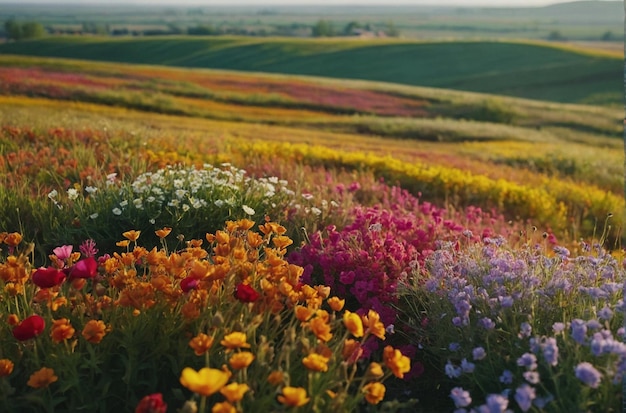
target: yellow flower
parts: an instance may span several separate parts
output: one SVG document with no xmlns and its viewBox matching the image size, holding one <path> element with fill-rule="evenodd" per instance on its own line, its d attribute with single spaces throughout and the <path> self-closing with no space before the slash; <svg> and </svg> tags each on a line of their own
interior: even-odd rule
<svg viewBox="0 0 626 413">
<path fill-rule="evenodd" d="M 283 382 L 284 378 L 284 374 L 280 371 L 272 371 L 268 376 L 267 381 L 272 385 L 277 385 Z"/>
<path fill-rule="evenodd" d="M 395 349 L 390 346 L 385 346 L 383 353 L 383 358 L 385 363 L 392 371 L 395 376 L 399 378 L 403 378 L 404 374 L 410 371 L 410 359 L 402 354 L 399 350 Z"/>
<path fill-rule="evenodd" d="M 10 375 L 12 372 L 14 367 L 14 363 L 10 360 L 8 359 L 0 359 L 0 377 L 4 377 Z"/>
<path fill-rule="evenodd" d="M 75 334 L 75 329 L 71 325 L 68 319 L 64 318 L 60 318 L 62 319 L 54 320 L 51 329 L 50 335 L 54 343 L 59 343 L 71 338 Z"/>
<path fill-rule="evenodd" d="M 248 352 L 239 352 L 241 353 L 236 353 L 229 359 L 229 363 L 232 368 L 236 370 L 242 369 L 248 367 L 256 357 L 252 353 Z"/>
<path fill-rule="evenodd" d="M 101 342 L 106 333 L 106 326 L 103 321 L 97 320 L 89 320 L 85 325 L 82 332 L 82 335 L 88 342 L 96 344 Z"/>
<path fill-rule="evenodd" d="M 345 304 L 345 299 L 339 299 L 339 298 L 335 296 L 328 299 L 327 298 L 327 303 L 328 303 L 332 310 L 337 312 L 342 310 Z"/>
<path fill-rule="evenodd" d="M 309 325 L 311 329 L 318 339 L 327 342 L 332 338 L 331 327 L 324 319 L 320 317 L 316 317 L 310 321 Z"/>
<path fill-rule="evenodd" d="M 375 362 L 371 362 L 368 368 L 366 375 L 370 377 L 375 378 L 377 379 L 382 377 L 384 374 L 382 367 L 379 363 Z"/>
<path fill-rule="evenodd" d="M 363 323 L 359 315 L 346 310 L 343 316 L 343 322 L 345 326 L 351 333 L 355 337 L 362 337 L 364 333 Z"/>
<path fill-rule="evenodd" d="M 224 402 L 217 403 L 211 408 L 211 413 L 237 413 L 237 411 L 235 407 L 228 402 L 226 401 Z"/>
<path fill-rule="evenodd" d="M 250 344 L 246 342 L 247 338 L 246 334 L 241 332 L 234 332 L 225 336 L 223 340 L 219 343 L 223 346 L 230 350 L 238 348 L 250 348 Z"/>
<path fill-rule="evenodd" d="M 190 340 L 189 345 L 194 351 L 195 354 L 199 356 L 205 353 L 210 349 L 214 342 L 214 338 L 203 333 L 200 333 L 195 337 Z"/>
<path fill-rule="evenodd" d="M 308 369 L 314 371 L 320 372 L 324 372 L 328 371 L 328 364 L 329 358 L 319 354 L 315 353 L 311 353 L 302 360 L 303 365 Z"/>
<path fill-rule="evenodd" d="M 314 310 L 307 307 L 301 305 L 297 305 L 294 309 L 296 318 L 303 323 L 309 320 L 313 314 Z"/>
<path fill-rule="evenodd" d="M 44 367 L 39 370 L 33 373 L 28 380 L 27 385 L 33 388 L 41 388 L 46 387 L 52 383 L 57 382 L 58 378 L 55 374 L 54 369 Z"/>
<path fill-rule="evenodd" d="M 230 372 L 216 369 L 207 368 L 203 368 L 198 371 L 188 367 L 187 367 L 181 372 L 180 383 L 189 390 L 202 396 L 209 396 L 215 393 L 225 386 L 230 378 L 231 374 Z"/>
<path fill-rule="evenodd" d="M 367 316 L 362 316 L 363 325 L 367 326 L 367 331 L 384 341 L 385 335 L 386 332 L 384 324 L 380 321 L 380 317 L 378 313 L 373 310 L 369 310 Z"/>
<path fill-rule="evenodd" d="M 378 382 L 374 382 L 368 384 L 364 386 L 362 391 L 365 393 L 365 398 L 368 403 L 373 404 L 377 404 L 383 400 L 385 393 L 386 389 L 384 385 Z"/>
<path fill-rule="evenodd" d="M 229 402 L 234 403 L 242 399 L 246 392 L 250 390 L 250 387 L 246 384 L 235 383 L 231 383 L 221 388 L 220 392 Z"/>
<path fill-rule="evenodd" d="M 277 397 L 278 401 L 282 404 L 292 407 L 299 407 L 309 402 L 310 398 L 307 397 L 307 393 L 305 389 L 300 387 L 293 387 L 287 386 L 282 389 L 282 394 Z"/>
<path fill-rule="evenodd" d="M 127 231 L 122 234 L 122 235 L 130 241 L 137 241 L 141 233 L 141 231 L 133 230 L 129 231 Z"/>
</svg>

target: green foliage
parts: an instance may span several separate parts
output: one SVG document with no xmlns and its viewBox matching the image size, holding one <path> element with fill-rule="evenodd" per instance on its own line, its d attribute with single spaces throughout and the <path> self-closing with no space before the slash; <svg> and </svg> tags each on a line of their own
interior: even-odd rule
<svg viewBox="0 0 626 413">
<path fill-rule="evenodd" d="M 45 28 L 41 23 L 29 21 L 20 23 L 14 19 L 10 19 L 5 22 L 5 30 L 9 39 L 19 41 L 17 40 L 33 39 L 45 36 L 46 32 Z"/>
<path fill-rule="evenodd" d="M 312 37 L 331 37 L 335 35 L 335 33 L 332 22 L 322 19 L 317 22 L 312 28 Z"/>
</svg>

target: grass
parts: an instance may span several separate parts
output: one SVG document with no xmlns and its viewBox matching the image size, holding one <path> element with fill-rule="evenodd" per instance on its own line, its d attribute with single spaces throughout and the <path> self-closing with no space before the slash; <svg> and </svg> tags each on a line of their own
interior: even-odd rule
<svg viewBox="0 0 626 413">
<path fill-rule="evenodd" d="M 622 74 L 622 59 L 618 56 L 600 52 L 593 52 L 573 46 L 567 47 L 538 42 L 472 41 L 423 42 L 400 40 L 384 40 L 376 43 L 354 40 L 327 40 L 266 38 L 262 39 L 230 37 L 195 39 L 180 37 L 148 38 L 82 38 L 52 37 L 35 41 L 0 44 L 0 53 L 60 57 L 143 64 L 222 69 L 318 76 L 348 79 L 358 79 L 470 91 L 553 101 L 581 103 L 587 101 L 615 104 L 621 103 Z"/>
</svg>

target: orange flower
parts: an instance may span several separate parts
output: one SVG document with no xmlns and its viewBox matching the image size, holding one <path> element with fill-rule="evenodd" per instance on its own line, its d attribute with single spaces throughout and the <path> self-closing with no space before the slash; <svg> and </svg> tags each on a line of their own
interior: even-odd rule
<svg viewBox="0 0 626 413">
<path fill-rule="evenodd" d="M 369 310 L 367 316 L 362 316 L 363 324 L 367 326 L 367 330 L 372 334 L 382 340 L 384 340 L 386 331 L 384 324 L 380 321 L 380 317 L 378 313 L 373 310 Z"/>
<path fill-rule="evenodd" d="M 337 296 L 327 299 L 327 303 L 328 303 L 332 310 L 337 312 L 342 310 L 345 304 L 345 299 L 339 299 Z"/>
<path fill-rule="evenodd" d="M 364 333 L 363 323 L 361 318 L 358 314 L 345 310 L 343 317 L 343 322 L 345 326 L 351 333 L 355 337 L 363 337 Z"/>
<path fill-rule="evenodd" d="M 171 233 L 172 229 L 171 227 L 165 227 L 161 229 L 155 231 L 155 233 L 158 237 L 162 239 L 166 237 Z"/>
<path fill-rule="evenodd" d="M 242 399 L 246 392 L 250 390 L 250 387 L 246 384 L 235 383 L 231 383 L 221 388 L 220 392 L 229 402 L 234 403 Z"/>
<path fill-rule="evenodd" d="M 202 396 L 209 396 L 215 393 L 225 386 L 230 378 L 231 374 L 230 372 L 216 369 L 207 368 L 203 368 L 198 371 L 188 367 L 185 367 L 181 373 L 180 382 L 183 386 L 195 393 L 197 393 Z"/>
<path fill-rule="evenodd" d="M 281 249 L 285 248 L 293 243 L 293 242 L 289 237 L 285 236 L 277 236 L 272 239 L 273 244 L 276 248 Z"/>
<path fill-rule="evenodd" d="M 42 388 L 46 387 L 52 383 L 57 382 L 58 378 L 55 374 L 54 369 L 44 367 L 39 370 L 33 373 L 28 380 L 27 385 L 33 388 Z"/>
<path fill-rule="evenodd" d="M 294 309 L 296 318 L 303 323 L 309 320 L 313 314 L 313 310 L 307 307 L 301 305 L 297 305 Z"/>
<path fill-rule="evenodd" d="M 14 367 L 14 363 L 10 360 L 8 359 L 0 359 L 0 377 L 4 377 L 10 375 L 12 372 Z"/>
<path fill-rule="evenodd" d="M 197 336 L 190 340 L 189 345 L 194 351 L 195 354 L 199 356 L 205 353 L 213 346 L 214 338 L 203 333 L 197 334 Z"/>
<path fill-rule="evenodd" d="M 22 236 L 21 234 L 17 232 L 13 232 L 6 235 L 4 239 L 4 243 L 10 246 L 14 247 L 18 245 L 22 240 Z"/>
<path fill-rule="evenodd" d="M 242 352 L 233 354 L 229 359 L 229 363 L 232 368 L 236 370 L 242 369 L 247 367 L 254 361 L 255 357 L 252 353 L 245 351 L 247 352 Z"/>
<path fill-rule="evenodd" d="M 385 346 L 383 353 L 383 357 L 384 361 L 388 368 L 390 368 L 395 376 L 399 378 L 403 378 L 404 374 L 410 371 L 410 359 L 402 354 L 399 350 L 395 349 L 390 346 Z"/>
<path fill-rule="evenodd" d="M 130 241 L 128 240 L 124 240 L 116 242 L 116 246 L 121 247 L 123 248 L 128 246 L 130 243 Z"/>
<path fill-rule="evenodd" d="M 386 387 L 381 383 L 373 382 L 364 386 L 362 391 L 365 393 L 365 398 L 368 403 L 373 404 L 377 404 L 382 401 L 385 395 Z"/>
<path fill-rule="evenodd" d="M 342 351 L 342 355 L 345 361 L 351 364 L 355 363 L 359 359 L 363 353 L 363 348 L 362 350 L 361 345 L 359 342 L 352 339 L 346 339 L 344 342 L 344 347 Z"/>
<path fill-rule="evenodd" d="M 332 338 L 333 334 L 331 332 L 331 327 L 323 318 L 317 317 L 310 321 L 309 325 L 311 329 L 318 339 L 327 342 Z"/>
<path fill-rule="evenodd" d="M 267 381 L 272 385 L 277 385 L 283 382 L 284 378 L 284 374 L 280 371 L 272 371 L 268 376 Z"/>
<path fill-rule="evenodd" d="M 226 400 L 225 402 L 221 402 L 217 403 L 212 407 L 211 412 L 212 413 L 237 413 L 237 411 L 235 407 L 228 402 Z"/>
<path fill-rule="evenodd" d="M 234 332 L 225 336 L 223 340 L 219 343 L 225 347 L 229 350 L 232 350 L 238 348 L 250 348 L 250 344 L 246 342 L 247 338 L 245 333 L 239 332 Z"/>
<path fill-rule="evenodd" d="M 54 343 L 59 343 L 66 340 L 71 338 L 75 334 L 75 329 L 71 325 L 68 319 L 64 318 L 60 318 L 62 319 L 54 320 L 51 329 L 50 335 Z"/>
<path fill-rule="evenodd" d="M 328 364 L 329 358 L 319 354 L 315 353 L 311 353 L 302 360 L 303 365 L 308 369 L 312 371 L 323 372 L 328 371 Z"/>
<path fill-rule="evenodd" d="M 11 326 L 16 326 L 18 323 L 19 325 L 19 319 L 17 315 L 15 314 L 10 314 L 7 318 L 7 323 Z"/>
<path fill-rule="evenodd" d="M 131 231 L 127 231 L 122 234 L 124 237 L 130 241 L 136 242 L 139 237 L 141 233 L 141 231 L 133 230 L 129 230 Z"/>
<path fill-rule="evenodd" d="M 85 325 L 81 334 L 87 341 L 91 343 L 96 344 L 101 342 L 106 333 L 106 326 L 103 321 L 97 320 L 89 320 Z"/>
<path fill-rule="evenodd" d="M 278 395 L 277 400 L 282 404 L 292 407 L 299 407 L 309 402 L 310 398 L 307 397 L 307 393 L 305 389 L 300 387 L 293 387 L 287 386 L 282 389 L 282 394 Z"/>
</svg>

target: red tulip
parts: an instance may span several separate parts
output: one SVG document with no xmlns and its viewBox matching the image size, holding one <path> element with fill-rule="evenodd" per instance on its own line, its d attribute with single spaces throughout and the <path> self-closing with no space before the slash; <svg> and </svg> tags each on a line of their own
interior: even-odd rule
<svg viewBox="0 0 626 413">
<path fill-rule="evenodd" d="M 32 280 L 34 284 L 41 288 L 50 288 L 58 285 L 62 283 L 67 275 L 63 272 L 53 267 L 43 268 L 43 267 L 38 269 L 34 272 L 32 276 Z"/>
<path fill-rule="evenodd" d="M 98 264 L 94 257 L 89 257 L 75 263 L 72 267 L 68 270 L 70 278 L 92 278 L 96 276 L 97 272 Z"/>
<path fill-rule="evenodd" d="M 235 290 L 235 297 L 242 302 L 248 303 L 256 301 L 260 297 L 259 293 L 247 284 L 239 283 L 241 284 L 236 285 Z"/>
<path fill-rule="evenodd" d="M 42 333 L 45 327 L 45 321 L 41 316 L 37 315 L 31 315 L 25 319 L 13 328 L 13 333 L 14 337 L 18 340 L 23 341 L 33 338 Z"/>
<path fill-rule="evenodd" d="M 167 404 L 163 400 L 161 393 L 156 393 L 149 395 L 145 396 L 138 404 L 135 409 L 135 413 L 166 413 L 167 409 Z"/>
</svg>

